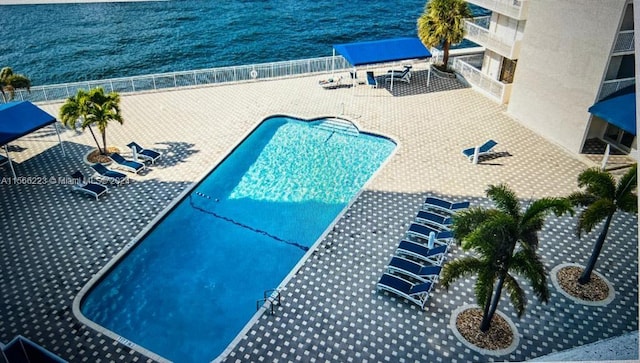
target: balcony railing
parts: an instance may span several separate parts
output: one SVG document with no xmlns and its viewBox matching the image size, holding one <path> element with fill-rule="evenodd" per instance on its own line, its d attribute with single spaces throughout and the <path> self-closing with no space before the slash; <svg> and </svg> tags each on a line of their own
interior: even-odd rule
<svg viewBox="0 0 640 363">
<path fill-rule="evenodd" d="M 633 52 L 635 48 L 634 41 L 635 41 L 634 30 L 629 30 L 625 31 L 621 31 L 618 33 L 616 41 L 614 47 L 613 53 L 629 52 Z"/>
<path fill-rule="evenodd" d="M 59 101 L 75 95 L 78 89 L 89 89 L 102 86 L 107 92 L 131 93 L 188 87 L 196 87 L 209 85 L 294 77 L 307 74 L 331 72 L 333 70 L 343 70 L 351 67 L 343 56 L 336 56 L 288 61 L 207 69 L 191 71 L 167 73 L 92 81 L 31 87 L 30 93 L 21 89 L 15 91 L 15 100 L 28 100 L 34 102 Z"/>
<path fill-rule="evenodd" d="M 508 102 L 511 86 L 510 84 L 505 84 L 488 76 L 470 64 L 471 63 L 477 63 L 476 55 L 472 56 L 464 57 L 456 57 L 453 62 L 453 69 L 465 79 L 469 84 L 478 89 L 500 103 L 504 103 Z"/>
<path fill-rule="evenodd" d="M 525 20 L 527 16 L 528 10 L 528 0 L 469 0 L 468 2 L 479 6 L 495 12 L 499 13 L 518 20 Z"/>
<path fill-rule="evenodd" d="M 600 94 L 598 98 L 600 100 L 619 90 L 636 83 L 635 77 L 628 78 L 620 79 L 604 81 L 600 91 Z"/>
<path fill-rule="evenodd" d="M 483 46 L 509 59 L 517 59 L 519 55 L 520 42 L 512 38 L 503 37 L 489 31 L 488 29 L 478 25 L 474 21 L 465 20 L 464 28 L 466 33 L 465 37 L 470 40 Z"/>
</svg>

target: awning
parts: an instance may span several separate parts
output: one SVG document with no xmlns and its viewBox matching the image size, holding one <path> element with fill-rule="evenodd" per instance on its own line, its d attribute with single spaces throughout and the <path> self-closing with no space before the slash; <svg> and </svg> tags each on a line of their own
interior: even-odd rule
<svg viewBox="0 0 640 363">
<path fill-rule="evenodd" d="M 12 102 L 4 104 L 0 104 L 0 145 L 5 145 L 10 142 L 34 131 L 40 128 L 56 122 L 56 118 L 26 100 L 22 102 Z"/>
<path fill-rule="evenodd" d="M 62 148 L 63 155 L 65 154 L 64 147 L 61 143 L 59 132 L 56 123 L 56 118 L 28 101 L 12 102 L 0 104 L 0 145 L 4 146 L 5 151 L 14 179 L 16 175 L 8 149 L 7 144 L 19 138 L 50 124 L 56 125 L 56 132 L 58 137 L 58 141 Z"/>
<path fill-rule="evenodd" d="M 636 100 L 635 85 L 633 85 L 596 103 L 588 109 L 591 114 L 600 118 L 611 124 L 616 126 L 629 133 L 636 135 Z"/>
<path fill-rule="evenodd" d="M 431 54 L 417 37 L 408 38 L 399 38 L 376 41 L 370 41 L 333 45 L 334 50 L 341 54 L 351 65 L 355 66 L 413 59 L 422 59 L 431 57 Z"/>
</svg>

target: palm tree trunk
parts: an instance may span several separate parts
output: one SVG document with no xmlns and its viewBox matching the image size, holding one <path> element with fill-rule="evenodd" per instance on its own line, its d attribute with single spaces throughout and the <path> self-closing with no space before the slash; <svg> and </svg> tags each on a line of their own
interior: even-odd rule
<svg viewBox="0 0 640 363">
<path fill-rule="evenodd" d="M 95 142 L 100 153 L 101 154 L 105 154 L 106 152 L 106 148 L 104 152 L 103 151 L 101 148 L 97 138 L 91 127 L 92 126 L 88 126 L 88 127 L 93 138 Z"/>
<path fill-rule="evenodd" d="M 443 57 L 444 69 L 448 69 L 449 52 L 450 44 L 446 39 L 443 44 Z"/>
<path fill-rule="evenodd" d="M 498 281 L 498 284 L 494 293 L 493 294 L 490 304 L 486 304 L 485 310 L 481 324 L 480 329 L 483 333 L 489 331 L 490 325 L 496 310 L 501 296 L 501 292 L 505 278 L 502 274 Z"/>
<path fill-rule="evenodd" d="M 102 137 L 104 154 L 106 155 L 107 153 L 106 136 L 106 131 L 105 129 L 102 133 L 101 131 Z"/>
<path fill-rule="evenodd" d="M 607 218 L 598 238 L 595 244 L 591 255 L 588 261 L 587 265 L 582 274 L 577 281 L 581 284 L 585 284 L 589 282 L 591 278 L 591 274 L 595 267 L 598 258 L 600 254 L 610 226 L 611 221 L 615 212 L 610 214 Z"/>
</svg>

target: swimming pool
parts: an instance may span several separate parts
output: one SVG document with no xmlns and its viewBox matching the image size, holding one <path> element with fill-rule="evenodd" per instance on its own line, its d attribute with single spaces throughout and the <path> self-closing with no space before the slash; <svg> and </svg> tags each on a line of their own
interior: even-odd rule
<svg viewBox="0 0 640 363">
<path fill-rule="evenodd" d="M 395 143 L 386 138 L 361 132 L 343 121 L 325 119 L 308 121 L 278 116 L 265 120 L 156 224 L 103 276 L 84 289 L 90 292 L 79 297 L 81 314 L 115 334 L 124 343 L 132 342 L 165 358 L 178 362 L 205 362 L 216 358 L 241 330 L 256 312 L 256 301 L 262 298 L 265 290 L 277 287 L 359 192 L 395 149 Z"/>
</svg>

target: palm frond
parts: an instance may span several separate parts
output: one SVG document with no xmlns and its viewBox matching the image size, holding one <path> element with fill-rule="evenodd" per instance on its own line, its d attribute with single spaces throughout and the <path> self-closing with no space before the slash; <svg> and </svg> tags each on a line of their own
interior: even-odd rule
<svg viewBox="0 0 640 363">
<path fill-rule="evenodd" d="M 595 195 L 601 198 L 615 199 L 616 191 L 616 184 L 612 175 L 597 168 L 591 168 L 583 171 L 578 177 L 578 185 L 585 188 L 587 192 Z"/>
<path fill-rule="evenodd" d="M 629 193 L 622 196 L 617 200 L 618 208 L 624 212 L 633 213 L 638 213 L 638 199 L 637 194 Z"/>
<path fill-rule="evenodd" d="M 603 198 L 596 201 L 589 206 L 579 215 L 576 227 L 576 234 L 578 238 L 581 238 L 582 232 L 590 233 L 595 226 L 600 222 L 616 211 L 616 206 L 612 200 Z"/>
<path fill-rule="evenodd" d="M 549 213 L 553 213 L 558 216 L 568 212 L 573 216 L 573 209 L 569 200 L 565 198 L 543 198 L 533 202 L 523 214 L 522 218 L 523 224 L 527 224 L 529 219 L 541 218 L 543 220 Z"/>
<path fill-rule="evenodd" d="M 633 194 L 633 192 L 637 187 L 637 164 L 634 164 L 623 176 L 619 181 L 616 190 L 616 200 L 622 199 L 625 195 L 629 194 Z"/>
<path fill-rule="evenodd" d="M 485 221 L 493 216 L 497 211 L 489 209 L 485 209 L 477 207 L 473 207 L 455 214 L 452 219 L 452 230 L 456 239 L 461 240 L 463 239 Z"/>
<path fill-rule="evenodd" d="M 483 261 L 475 257 L 468 256 L 448 262 L 443 269 L 439 280 L 443 286 L 448 289 L 451 283 L 452 283 L 460 278 L 465 277 L 483 270 L 486 269 L 486 262 Z"/>
<path fill-rule="evenodd" d="M 494 203 L 498 209 L 508 214 L 514 218 L 520 219 L 520 206 L 517 198 L 515 194 L 507 185 L 503 184 L 497 185 L 491 185 L 487 188 L 486 193 L 489 198 L 491 198 Z"/>
<path fill-rule="evenodd" d="M 550 293 L 547 284 L 547 271 L 541 259 L 534 250 L 528 249 L 522 249 L 515 253 L 511 261 L 511 268 L 513 272 L 526 278 L 530 283 L 535 294 L 539 300 L 546 303 L 548 300 Z"/>
<path fill-rule="evenodd" d="M 516 279 L 512 275 L 507 274 L 504 281 L 504 287 L 508 294 L 510 298 L 511 303 L 516 311 L 518 317 L 522 316 L 525 310 L 526 304 L 526 296 L 524 291 L 519 285 Z"/>
<path fill-rule="evenodd" d="M 476 301 L 478 305 L 484 308 L 490 301 L 493 291 L 494 286 L 497 276 L 496 270 L 491 269 L 487 268 L 478 272 L 478 276 L 476 282 L 474 286 L 474 292 L 476 297 Z"/>
<path fill-rule="evenodd" d="M 571 194 L 567 197 L 567 200 L 574 206 L 587 206 L 595 202 L 598 198 L 598 197 L 590 193 L 582 191 L 578 192 L 575 192 Z"/>
</svg>

